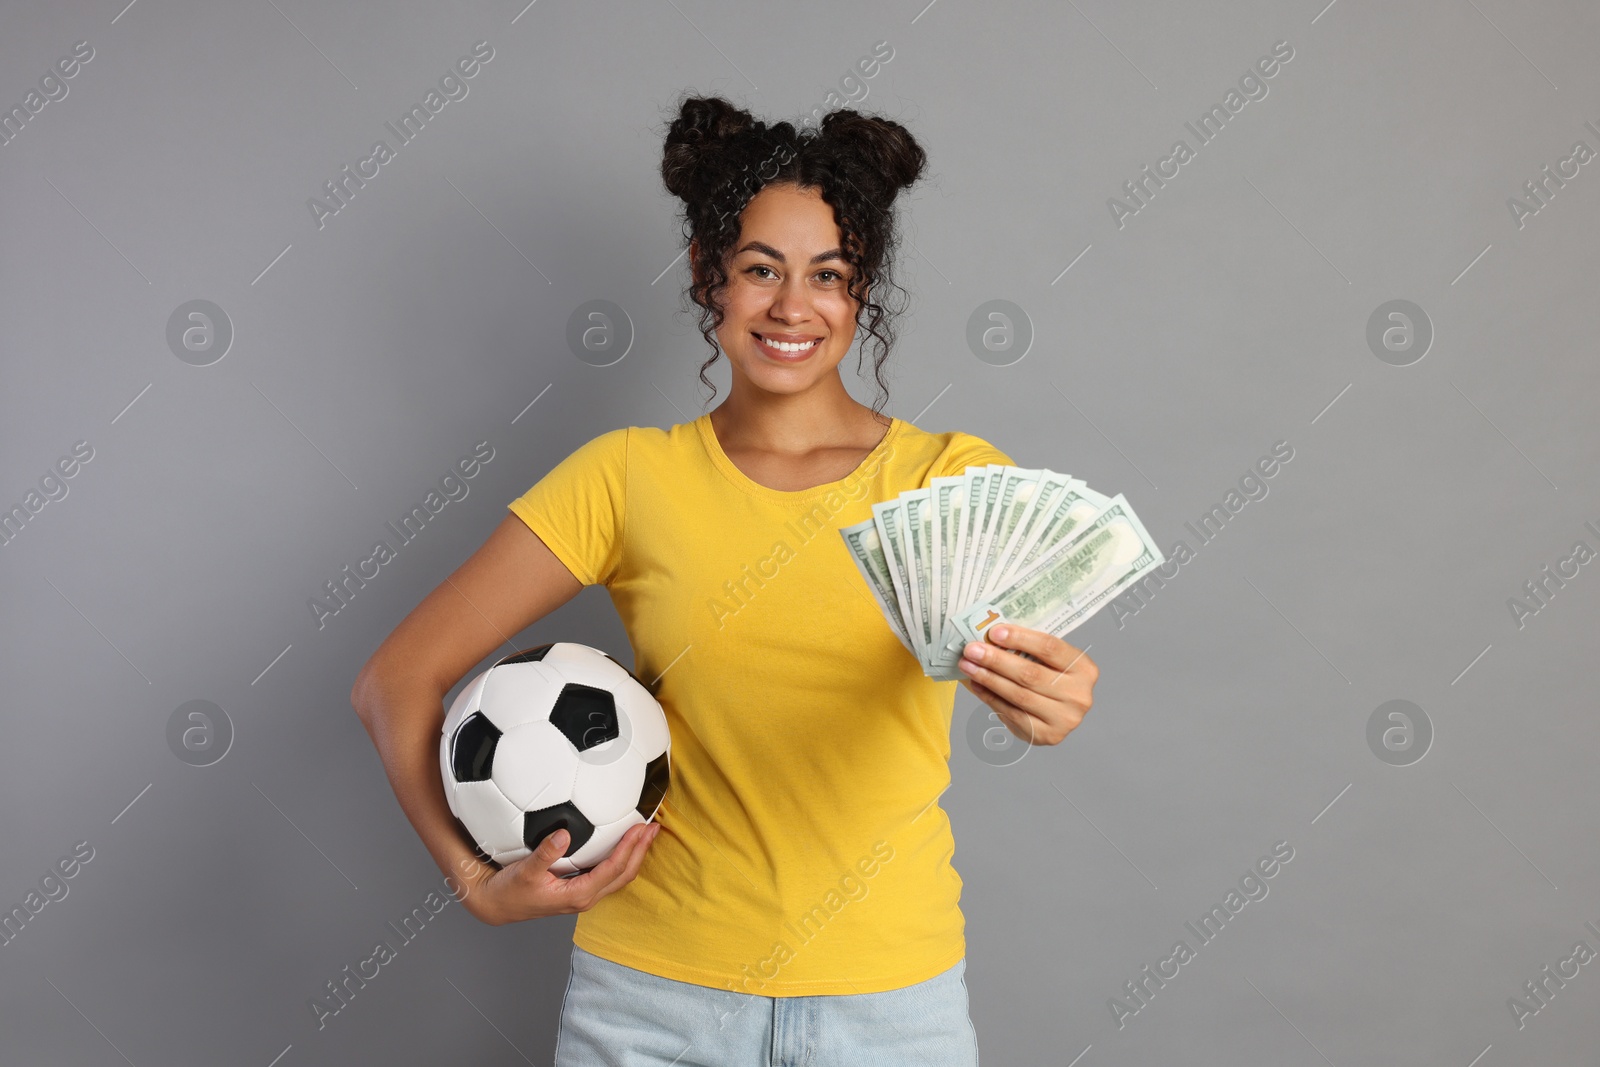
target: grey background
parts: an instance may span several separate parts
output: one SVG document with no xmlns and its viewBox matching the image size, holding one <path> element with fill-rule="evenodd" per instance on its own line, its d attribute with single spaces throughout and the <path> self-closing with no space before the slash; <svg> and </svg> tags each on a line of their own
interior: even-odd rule
<svg viewBox="0 0 1600 1067">
<path fill-rule="evenodd" d="M 891 412 L 931 430 L 961 429 L 1131 500 L 1163 548 L 1183 537 L 1196 557 L 1134 617 L 1106 610 L 1072 636 L 1103 668 L 1092 713 L 1064 744 L 1001 758 L 963 741 L 982 704 L 958 691 L 950 810 L 966 889 L 972 1010 L 986 1064 L 1446 1064 L 1579 1063 L 1600 1039 L 1600 977 L 1591 963 L 1520 1029 L 1506 1002 L 1600 923 L 1593 675 L 1600 565 L 1589 564 L 1520 628 L 1506 601 L 1599 524 L 1593 349 L 1600 163 L 1590 163 L 1520 228 L 1506 204 L 1580 140 L 1600 150 L 1600 11 L 1579 2 L 1004 4 L 708 3 L 207 4 L 11 5 L 0 41 L 0 105 L 9 110 L 81 39 L 95 55 L 0 153 L 1 505 L 15 505 L 80 439 L 95 455 L 0 553 L 4 630 L 0 908 L 17 906 L 80 840 L 95 854 L 0 953 L 0 1059 L 17 1064 L 550 1063 L 572 918 L 488 928 L 452 904 L 319 1032 L 307 1002 L 441 884 L 346 697 L 356 670 L 389 630 L 487 536 L 511 499 L 585 439 L 622 424 L 669 426 L 700 413 L 702 342 L 680 310 L 679 224 L 657 174 L 662 126 L 679 91 L 721 92 L 773 120 L 808 115 L 880 39 L 895 49 L 859 106 L 905 121 L 929 151 L 931 174 L 905 197 L 902 278 L 914 301 L 893 360 Z M 307 604 L 482 439 L 496 457 L 350 604 L 320 627 Z M 481 39 L 494 59 L 321 230 L 305 205 Z M 1140 212 L 1118 228 L 1106 202 L 1161 155 L 1280 39 L 1295 56 Z M 599 369 L 567 349 L 568 315 L 596 298 L 625 308 L 637 334 L 626 358 Z M 1025 359 L 994 367 L 966 347 L 967 316 L 991 298 L 1023 307 L 1036 336 Z M 1424 359 L 1396 368 L 1367 348 L 1368 317 L 1394 298 L 1419 304 L 1436 333 Z M 630 655 L 605 592 L 595 587 L 515 641 L 570 639 Z M 196 298 L 216 302 L 235 330 L 226 356 L 197 368 L 168 348 L 168 317 Z M 1425 758 L 1395 767 L 1367 745 L 1368 718 L 1390 699 L 1414 701 L 1435 731 Z M 235 734 L 222 760 L 195 768 L 168 748 L 173 711 L 195 699 L 220 706 Z M 1209 945 L 1185 930 L 1280 840 L 1295 856 Z M 1281 439 L 1295 455 L 1208 545 L 1184 531 Z M 1119 1029 L 1107 1002 L 1182 937 L 1197 956 Z"/>
</svg>

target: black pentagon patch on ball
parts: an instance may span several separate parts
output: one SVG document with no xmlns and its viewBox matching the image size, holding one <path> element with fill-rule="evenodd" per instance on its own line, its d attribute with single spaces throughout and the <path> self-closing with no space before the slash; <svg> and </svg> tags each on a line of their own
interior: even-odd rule
<svg viewBox="0 0 1600 1067">
<path fill-rule="evenodd" d="M 537 647 L 521 651 L 497 661 L 496 666 L 519 663 L 541 661 L 552 647 L 554 643 L 548 643 Z"/>
<path fill-rule="evenodd" d="M 620 736 L 620 727 L 613 695 L 607 690 L 578 683 L 568 683 L 563 688 L 555 701 L 548 720 L 567 737 L 577 751 L 582 752 Z"/>
<path fill-rule="evenodd" d="M 637 812 L 647 821 L 652 818 L 666 794 L 670 780 L 669 762 L 667 752 L 648 762 Z"/>
<path fill-rule="evenodd" d="M 493 756 L 502 732 L 481 712 L 474 712 L 459 724 L 452 742 L 451 757 L 453 775 L 458 782 L 481 781 L 489 780 L 492 772 Z"/>
<path fill-rule="evenodd" d="M 570 856 L 588 842 L 594 831 L 594 826 L 570 801 L 524 814 L 523 840 L 526 846 L 535 850 L 543 840 L 558 829 L 565 829 L 569 834 L 569 844 L 563 856 Z"/>
</svg>

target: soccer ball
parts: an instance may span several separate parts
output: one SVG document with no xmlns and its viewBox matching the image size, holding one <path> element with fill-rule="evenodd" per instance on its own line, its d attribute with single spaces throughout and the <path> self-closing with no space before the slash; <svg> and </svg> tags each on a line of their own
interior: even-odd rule
<svg viewBox="0 0 1600 1067">
<path fill-rule="evenodd" d="M 563 827 L 571 835 L 567 850 L 549 869 L 563 878 L 589 869 L 609 855 L 630 826 L 652 821 L 668 788 L 670 739 L 665 713 L 648 689 L 629 671 L 605 652 L 578 643 L 557 641 L 503 657 L 465 686 L 444 718 L 440 751 L 442 777 L 449 808 L 477 844 L 480 857 L 501 866 L 529 855 L 547 835 Z"/>
</svg>

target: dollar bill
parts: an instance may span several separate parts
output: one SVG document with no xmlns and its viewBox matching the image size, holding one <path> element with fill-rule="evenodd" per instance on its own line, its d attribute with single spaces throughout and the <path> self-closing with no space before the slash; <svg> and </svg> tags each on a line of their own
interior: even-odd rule
<svg viewBox="0 0 1600 1067">
<path fill-rule="evenodd" d="M 975 569 L 974 579 L 968 594 L 969 600 L 981 597 L 989 586 L 991 574 L 996 570 L 1002 550 L 1008 542 L 1020 519 L 1031 503 L 1043 470 L 1012 467 L 1002 467 L 998 477 L 998 487 L 985 534 L 978 546 L 977 555 L 981 562 Z"/>
<path fill-rule="evenodd" d="M 897 638 L 913 655 L 918 654 L 901 620 L 898 609 L 895 605 L 895 593 L 875 521 L 869 519 L 840 530 L 849 554 L 866 584 L 875 603 L 888 621 Z"/>
<path fill-rule="evenodd" d="M 953 569 L 956 545 L 956 529 L 964 498 L 965 477 L 959 476 L 934 477 L 930 482 L 933 520 L 930 542 L 933 609 L 930 628 L 934 635 L 942 635 L 950 613 Z"/>
<path fill-rule="evenodd" d="M 967 602 L 961 598 L 966 569 L 971 563 L 971 546 L 975 544 L 973 524 L 979 510 L 977 504 L 982 492 L 984 482 L 987 478 L 987 467 L 969 466 L 961 476 L 964 484 L 960 496 L 960 508 L 956 518 L 956 537 L 952 559 L 950 602 L 952 606 L 964 606 Z"/>
<path fill-rule="evenodd" d="M 1131 583 L 1164 561 L 1164 556 L 1120 493 L 1095 519 L 1022 572 L 1006 589 L 963 610 L 954 620 L 965 641 L 983 640 L 988 627 L 1004 621 L 1063 637 Z"/>
<path fill-rule="evenodd" d="M 998 501 L 1005 465 L 991 464 L 986 467 L 975 492 L 969 484 L 968 502 L 973 511 L 970 521 L 969 543 L 963 548 L 962 580 L 959 589 L 962 604 L 971 603 L 978 570 L 983 566 L 982 546 Z"/>
<path fill-rule="evenodd" d="M 1110 499 L 1075 479 L 1052 499 L 1045 513 L 1038 518 L 1026 541 L 1015 546 L 1011 558 L 1002 565 L 1002 572 L 988 590 L 982 591 L 985 595 L 1012 581 L 1016 575 L 1029 568 L 1039 559 L 1101 513 L 1110 504 Z"/>
<path fill-rule="evenodd" d="M 906 552 L 906 532 L 902 523 L 905 509 L 904 501 L 898 498 L 873 504 L 871 508 L 883 548 L 887 567 L 896 596 L 896 607 L 906 631 L 910 637 L 915 655 L 919 661 L 925 660 L 925 648 L 919 640 L 919 625 L 912 606 L 910 587 L 912 579 Z"/>
<path fill-rule="evenodd" d="M 935 634 L 932 630 L 931 576 L 932 560 L 929 544 L 932 533 L 932 490 L 927 488 L 902 492 L 900 498 L 904 505 L 901 513 L 910 577 L 908 587 L 911 598 L 911 612 L 915 619 L 915 640 L 923 650 L 923 663 L 927 664 L 929 650 Z"/>
</svg>

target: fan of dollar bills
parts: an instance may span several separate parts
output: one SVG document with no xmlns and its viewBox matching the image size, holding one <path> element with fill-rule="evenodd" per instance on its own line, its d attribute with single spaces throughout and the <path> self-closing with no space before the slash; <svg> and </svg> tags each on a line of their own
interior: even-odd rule
<svg viewBox="0 0 1600 1067">
<path fill-rule="evenodd" d="M 966 467 L 964 474 L 932 478 L 928 487 L 901 492 L 897 498 L 872 505 L 873 519 L 840 529 L 848 551 L 898 639 L 921 661 L 924 673 L 940 681 L 966 678 L 957 665 L 966 642 L 979 640 L 994 623 L 1009 622 L 1062 637 L 1097 612 L 1105 604 L 1165 559 L 1122 494 L 1108 498 L 1071 476 L 1047 470 L 992 464 Z"/>
</svg>

